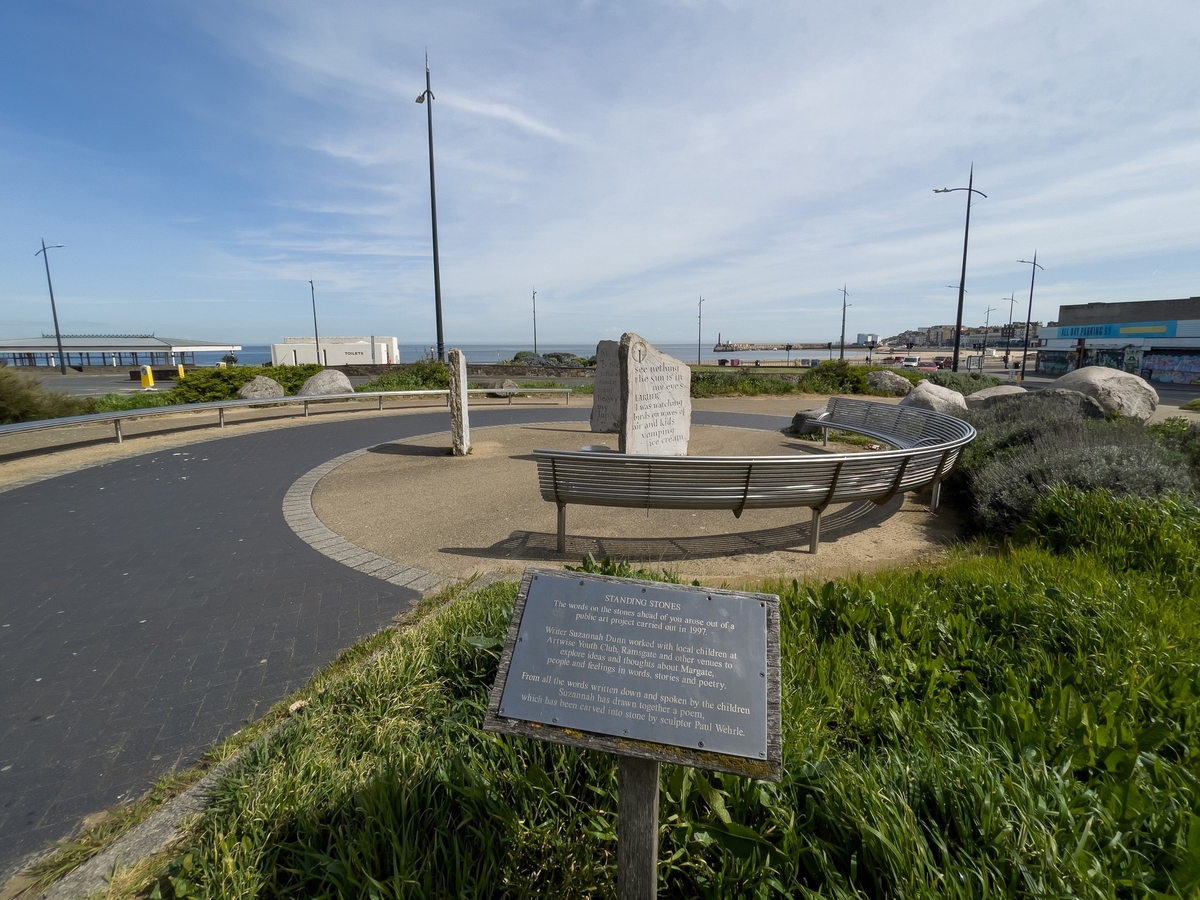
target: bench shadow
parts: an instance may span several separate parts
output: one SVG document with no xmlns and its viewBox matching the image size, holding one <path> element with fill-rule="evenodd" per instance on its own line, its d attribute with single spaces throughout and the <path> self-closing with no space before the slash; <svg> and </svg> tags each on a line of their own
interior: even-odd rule
<svg viewBox="0 0 1200 900">
<path fill-rule="evenodd" d="M 370 448 L 367 452 L 377 454 L 422 457 L 444 457 L 451 454 L 451 448 L 447 446 L 442 447 L 417 445 L 400 443 L 386 443 Z"/>
<path fill-rule="evenodd" d="M 796 510 L 807 519 L 792 525 L 730 534 L 651 538 L 634 538 L 578 535 L 567 532 L 566 554 L 557 553 L 557 538 L 555 534 L 520 530 L 488 547 L 443 547 L 438 552 L 459 556 L 551 561 L 582 557 L 589 553 L 598 559 L 605 556 L 632 561 L 677 561 L 793 550 L 807 553 L 811 529 L 807 509 Z M 880 525 L 900 510 L 903 504 L 903 496 L 897 496 L 881 506 L 869 501 L 854 503 L 821 517 L 821 543 L 825 544 L 863 529 Z"/>
</svg>

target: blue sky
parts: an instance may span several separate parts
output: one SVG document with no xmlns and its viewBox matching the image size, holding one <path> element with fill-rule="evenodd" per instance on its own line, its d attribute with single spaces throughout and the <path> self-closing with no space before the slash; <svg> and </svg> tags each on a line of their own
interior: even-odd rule
<svg viewBox="0 0 1200 900">
<path fill-rule="evenodd" d="M 849 288 L 848 334 L 954 322 L 965 194 L 934 195 L 932 188 L 965 186 L 971 162 L 984 199 L 973 206 L 965 323 L 1007 321 L 1013 291 L 1021 313 L 1028 296 L 1029 268 L 1015 262 L 1039 251 L 1034 318 L 1055 318 L 1059 304 L 1200 295 L 1200 20 L 1192 3 L 737 2 L 429 3 L 214 0 L 200 4 L 50 2 L 3 5 L 0 21 L 0 338 L 52 331 L 39 240 L 67 245 L 50 258 L 65 333 L 140 333 L 257 343 L 309 332 L 308 278 L 315 280 L 323 333 L 397 335 L 405 343 L 430 343 L 434 334 L 425 110 L 413 101 L 423 86 L 426 47 L 432 72 L 446 344 L 531 340 L 530 291 L 537 286 L 539 344 L 595 341 L 631 329 L 659 342 L 695 339 L 697 298 L 703 294 L 705 340 L 826 340 L 838 336 L 842 283 Z"/>
</svg>

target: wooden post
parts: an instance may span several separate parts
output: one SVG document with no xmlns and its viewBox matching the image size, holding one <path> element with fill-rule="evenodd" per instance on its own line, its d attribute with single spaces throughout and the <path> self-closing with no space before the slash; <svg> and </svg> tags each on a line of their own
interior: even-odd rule
<svg viewBox="0 0 1200 900">
<path fill-rule="evenodd" d="M 620 900 L 653 900 L 657 895 L 657 861 L 659 818 L 659 762 L 622 755 L 618 757 L 618 891 Z"/>
</svg>

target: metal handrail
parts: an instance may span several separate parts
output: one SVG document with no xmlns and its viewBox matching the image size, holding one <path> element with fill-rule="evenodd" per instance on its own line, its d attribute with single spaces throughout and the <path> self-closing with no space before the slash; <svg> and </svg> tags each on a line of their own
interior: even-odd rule
<svg viewBox="0 0 1200 900">
<path fill-rule="evenodd" d="M 376 399 L 381 412 L 384 408 L 384 399 L 391 398 L 433 396 L 444 397 L 448 406 L 450 393 L 448 389 L 356 392 L 329 395 L 299 396 L 212 401 L 200 403 L 171 405 L 97 413 L 0 425 L 0 436 L 66 427 L 113 422 L 116 443 L 124 442 L 121 424 L 125 420 L 193 412 L 197 413 L 214 410 L 218 412 L 218 428 L 225 426 L 225 411 L 229 409 L 303 404 L 305 418 L 309 413 L 309 404 L 314 403 L 372 399 Z M 472 388 L 465 391 L 469 395 L 487 394 L 507 396 L 510 404 L 514 395 L 565 394 L 565 404 L 569 405 L 571 388 Z"/>
</svg>

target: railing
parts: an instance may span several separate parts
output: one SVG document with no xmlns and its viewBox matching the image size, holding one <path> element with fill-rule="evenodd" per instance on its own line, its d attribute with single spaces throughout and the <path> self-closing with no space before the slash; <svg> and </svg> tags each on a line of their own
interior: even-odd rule
<svg viewBox="0 0 1200 900">
<path fill-rule="evenodd" d="M 122 421 L 182 413 L 196 413 L 217 411 L 217 427 L 225 427 L 225 411 L 232 409 L 289 405 L 303 405 L 303 416 L 308 417 L 310 405 L 316 403 L 368 400 L 377 400 L 377 410 L 383 411 L 385 399 L 413 397 L 443 397 L 448 406 L 450 393 L 447 389 L 425 390 L 362 392 L 314 396 L 288 396 L 273 398 L 231 400 L 152 407 L 0 425 L 0 436 L 93 424 L 113 423 L 116 443 L 123 442 Z M 486 395 L 507 397 L 510 406 L 513 396 L 560 394 L 565 396 L 565 405 L 569 405 L 571 388 L 473 388 L 467 390 L 467 395 Z"/>
</svg>

